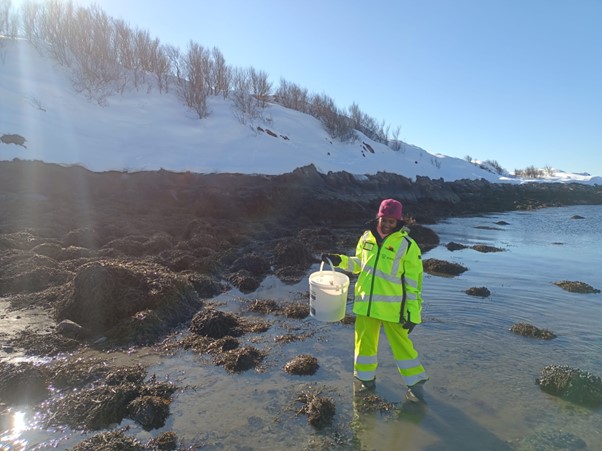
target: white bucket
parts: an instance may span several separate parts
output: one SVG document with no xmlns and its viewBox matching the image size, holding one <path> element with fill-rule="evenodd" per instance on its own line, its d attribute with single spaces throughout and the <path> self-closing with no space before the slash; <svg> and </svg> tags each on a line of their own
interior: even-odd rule
<svg viewBox="0 0 602 451">
<path fill-rule="evenodd" d="M 342 320 L 345 315 L 346 305 L 349 283 L 349 277 L 342 273 L 336 272 L 332 266 L 332 271 L 323 271 L 324 262 L 321 262 L 320 271 L 312 273 L 309 277 L 310 309 L 310 315 L 319 321 L 330 322 L 334 322 Z"/>
</svg>

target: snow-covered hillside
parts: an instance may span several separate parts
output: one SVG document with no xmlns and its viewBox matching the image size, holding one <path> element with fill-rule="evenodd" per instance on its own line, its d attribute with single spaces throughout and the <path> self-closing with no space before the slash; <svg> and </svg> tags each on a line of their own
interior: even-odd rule
<svg viewBox="0 0 602 451">
<path fill-rule="evenodd" d="M 128 171 L 156 170 L 185 171 L 204 173 L 282 174 L 312 163 L 322 172 L 343 171 L 358 175 L 387 171 L 411 178 L 422 176 L 449 181 L 461 179 L 485 179 L 492 182 L 523 183 L 529 180 L 500 175 L 464 160 L 443 155 L 433 155 L 414 145 L 404 144 L 397 152 L 358 133 L 356 141 L 343 143 L 332 139 L 315 117 L 270 103 L 259 118 L 243 118 L 230 99 L 209 97 L 209 116 L 201 120 L 178 99 L 175 85 L 166 93 L 160 94 L 150 78 L 136 90 L 128 90 L 122 94 L 112 93 L 98 101 L 74 90 L 71 72 L 48 57 L 42 55 L 25 40 L 0 39 L 0 136 L 17 135 L 26 139 L 24 145 L 19 145 L 6 138 L 0 144 L 0 160 L 24 159 L 83 166 L 93 171 L 123 170 Z M 602 184 L 602 178 L 583 174 L 572 174 L 557 170 L 538 181 L 556 181 Z"/>
</svg>

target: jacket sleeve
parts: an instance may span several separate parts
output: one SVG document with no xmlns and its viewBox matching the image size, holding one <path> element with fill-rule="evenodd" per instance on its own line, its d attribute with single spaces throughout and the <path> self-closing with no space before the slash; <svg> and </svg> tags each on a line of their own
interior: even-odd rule
<svg viewBox="0 0 602 451">
<path fill-rule="evenodd" d="M 423 267 L 420 247 L 412 240 L 411 244 L 408 248 L 404 260 L 403 267 L 404 271 L 403 275 L 406 293 L 405 319 L 419 325 L 421 322 L 422 301 Z"/>
<path fill-rule="evenodd" d="M 341 263 L 337 266 L 345 271 L 355 274 L 359 274 L 361 270 L 361 259 L 364 242 L 365 240 L 363 235 L 358 242 L 356 248 L 356 255 L 352 257 L 344 255 L 340 255 L 341 259 Z"/>
</svg>

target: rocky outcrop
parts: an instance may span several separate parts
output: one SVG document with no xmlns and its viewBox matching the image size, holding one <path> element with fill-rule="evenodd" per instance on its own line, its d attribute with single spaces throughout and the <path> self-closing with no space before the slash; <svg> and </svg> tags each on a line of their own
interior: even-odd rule
<svg viewBox="0 0 602 451">
<path fill-rule="evenodd" d="M 127 212 L 142 212 L 160 209 L 163 215 L 176 208 L 185 207 L 197 217 L 223 219 L 239 218 L 251 221 L 267 219 L 309 224 L 349 221 L 357 222 L 372 218 L 381 200 L 387 197 L 397 198 L 403 203 L 405 213 L 424 223 L 426 219 L 469 214 L 576 204 L 602 204 L 602 187 L 578 184 L 534 183 L 519 185 L 490 183 L 484 180 L 463 180 L 452 182 L 419 177 L 414 181 L 400 175 L 385 173 L 357 177 L 346 172 L 322 174 L 312 165 L 281 175 L 201 174 L 154 171 L 132 173 L 114 172 L 94 173 L 79 167 L 66 167 L 38 162 L 13 161 L 0 163 L 0 201 L 11 206 L 24 203 L 32 207 L 44 208 L 51 201 L 67 203 L 75 212 L 92 212 L 109 206 Z M 102 236 L 94 235 L 94 239 L 103 240 Z"/>
</svg>

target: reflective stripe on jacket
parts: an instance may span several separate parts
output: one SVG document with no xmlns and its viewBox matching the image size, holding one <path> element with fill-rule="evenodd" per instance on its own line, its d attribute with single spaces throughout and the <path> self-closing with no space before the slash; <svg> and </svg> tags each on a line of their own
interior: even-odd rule
<svg viewBox="0 0 602 451">
<path fill-rule="evenodd" d="M 369 229 L 364 233 L 357 244 L 355 257 L 342 255 L 339 267 L 349 272 L 359 274 L 355 287 L 355 295 L 353 311 L 356 315 L 362 315 L 386 321 L 402 323 L 407 320 L 417 324 L 421 323 L 422 300 L 421 295 L 422 290 L 423 268 L 420 248 L 413 239 L 409 237 L 407 229 L 402 229 L 388 235 L 379 246 L 373 233 Z"/>
</svg>

